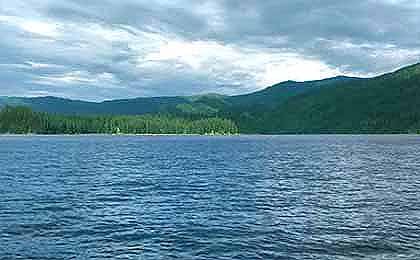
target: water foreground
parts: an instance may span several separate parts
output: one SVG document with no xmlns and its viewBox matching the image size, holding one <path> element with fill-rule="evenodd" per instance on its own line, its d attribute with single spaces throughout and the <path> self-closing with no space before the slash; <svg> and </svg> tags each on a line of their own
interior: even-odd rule
<svg viewBox="0 0 420 260">
<path fill-rule="evenodd" d="M 0 136 L 0 259 L 88 259 L 92 258 L 149 259 L 415 259 L 420 257 L 420 163 L 417 158 L 420 151 L 420 136 L 229 136 L 225 137 L 179 136 Z"/>
</svg>

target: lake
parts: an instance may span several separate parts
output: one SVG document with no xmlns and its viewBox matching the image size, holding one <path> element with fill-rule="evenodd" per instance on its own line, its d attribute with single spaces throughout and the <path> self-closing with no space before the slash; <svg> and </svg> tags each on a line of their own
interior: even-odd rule
<svg viewBox="0 0 420 260">
<path fill-rule="evenodd" d="M 397 136 L 241 136 L 219 137 L 181 136 L 0 136 L 0 259 L 253 259 L 420 259 L 420 136 Z"/>
</svg>

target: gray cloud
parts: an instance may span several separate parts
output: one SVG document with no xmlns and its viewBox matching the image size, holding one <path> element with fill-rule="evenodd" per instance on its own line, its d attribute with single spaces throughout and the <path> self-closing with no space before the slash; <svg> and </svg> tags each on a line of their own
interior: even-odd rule
<svg viewBox="0 0 420 260">
<path fill-rule="evenodd" d="M 0 1 L 0 64 L 1 74 L 0 95 L 56 95 L 65 97 L 94 100 L 143 96 L 199 94 L 209 92 L 236 94 L 252 91 L 283 80 L 310 80 L 342 74 L 366 76 L 379 74 L 420 60 L 420 2 L 400 0 L 357 0 L 351 1 L 311 0 L 282 1 L 274 0 L 228 0 L 188 1 L 98 0 L 87 1 L 77 0 L 57 1 L 49 0 Z"/>
</svg>

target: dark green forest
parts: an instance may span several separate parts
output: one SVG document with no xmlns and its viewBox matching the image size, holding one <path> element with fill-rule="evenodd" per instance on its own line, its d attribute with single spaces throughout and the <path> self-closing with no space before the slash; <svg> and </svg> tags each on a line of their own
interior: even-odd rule
<svg viewBox="0 0 420 260">
<path fill-rule="evenodd" d="M 218 118 L 209 118 L 194 120 L 173 117 L 169 115 L 118 116 L 77 116 L 53 114 L 42 112 L 34 112 L 30 108 L 21 106 L 6 106 L 0 112 L 0 133 L 17 134 L 111 134 L 214 134 L 219 135 L 236 134 L 238 131 L 236 125 L 230 120 Z"/>
<path fill-rule="evenodd" d="M 313 93 L 307 93 L 290 98 L 280 106 L 260 116 L 260 123 L 258 127 L 266 133 L 302 133 L 317 134 L 321 133 L 330 134 L 365 134 L 407 134 L 420 132 L 420 65 L 414 65 L 395 72 L 374 78 L 341 83 L 333 88 L 323 88 Z"/>
</svg>

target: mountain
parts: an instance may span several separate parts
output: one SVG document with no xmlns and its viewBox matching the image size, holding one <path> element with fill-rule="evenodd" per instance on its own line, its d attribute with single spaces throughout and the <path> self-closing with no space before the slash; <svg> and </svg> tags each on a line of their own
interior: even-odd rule
<svg viewBox="0 0 420 260">
<path fill-rule="evenodd" d="M 341 76 L 320 80 L 301 82 L 292 81 L 288 81 L 276 84 L 260 91 L 247 94 L 243 95 L 233 96 L 229 98 L 230 102 L 236 106 L 242 106 L 242 107 L 259 105 L 272 107 L 277 105 L 281 102 L 286 100 L 291 97 L 310 91 L 316 90 L 322 87 L 334 86 L 337 82 L 346 82 L 360 79 L 356 78 Z"/>
<path fill-rule="evenodd" d="M 259 133 L 266 130 L 260 127 L 268 123 L 269 123 L 271 119 L 267 119 L 266 113 L 271 114 L 272 111 L 285 102 L 293 97 L 305 94 L 315 93 L 322 89 L 328 89 L 336 87 L 343 83 L 361 80 L 360 78 L 356 78 L 340 76 L 322 80 L 302 82 L 288 81 L 277 84 L 257 92 L 244 95 L 234 96 L 228 98 L 230 105 L 221 108 L 219 113 L 222 117 L 229 118 L 238 123 L 241 132 L 246 133 Z"/>
<path fill-rule="evenodd" d="M 7 105 L 17 106 L 17 105 L 30 107 L 35 111 L 70 115 L 74 114 L 81 115 L 138 115 L 160 113 L 189 113 L 193 114 L 198 113 L 214 114 L 219 111 L 210 105 L 211 102 L 222 101 L 225 96 L 216 97 L 216 96 L 207 97 L 204 95 L 201 96 L 183 97 L 162 97 L 140 98 L 105 101 L 100 103 L 59 98 L 50 96 L 29 98 L 19 97 L 0 97 L 0 107 Z"/>
<path fill-rule="evenodd" d="M 416 64 L 391 73 L 374 78 L 344 82 L 339 82 L 332 88 L 323 88 L 313 93 L 308 93 L 296 96 L 262 115 L 258 132 L 263 133 L 412 133 L 420 131 L 420 64 Z"/>
<path fill-rule="evenodd" d="M 274 107 L 290 97 L 313 90 L 323 86 L 332 85 L 333 82 L 354 80 L 354 78 L 340 77 L 316 81 L 302 82 L 287 81 L 250 94 L 234 96 L 228 96 L 216 94 L 209 94 L 192 96 L 166 97 L 158 97 L 126 99 L 106 101 L 98 103 L 60 98 L 48 96 L 44 97 L 25 98 L 21 97 L 0 97 L 0 106 L 10 105 L 14 106 L 19 105 L 31 107 L 34 111 L 62 114 L 93 115 L 136 115 L 160 113 L 166 113 L 177 114 L 187 116 L 204 116 L 215 115 L 223 111 L 230 111 L 231 109 L 244 111 L 255 108 L 255 106 Z"/>
<path fill-rule="evenodd" d="M 121 115 L 167 114 L 194 119 L 214 117 L 220 117 L 230 119 L 236 123 L 241 133 L 260 133 L 269 134 L 292 133 L 401 133 L 416 132 L 420 130 L 420 63 L 384 75 L 372 78 L 364 78 L 338 77 L 315 81 L 302 82 L 286 81 L 253 93 L 235 96 L 228 96 L 213 94 L 184 97 L 163 97 L 141 98 L 107 101 L 99 103 L 73 100 L 51 97 L 27 98 L 14 98 L 6 97 L 0 98 L 0 106 L 11 105 L 22 105 L 30 107 L 34 110 L 59 114 L 102 115 L 106 114 Z"/>
</svg>

